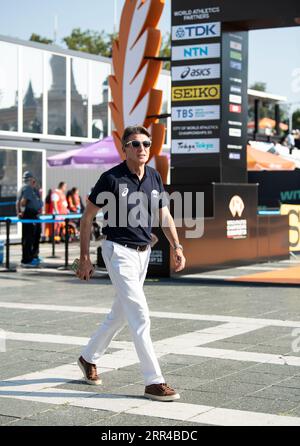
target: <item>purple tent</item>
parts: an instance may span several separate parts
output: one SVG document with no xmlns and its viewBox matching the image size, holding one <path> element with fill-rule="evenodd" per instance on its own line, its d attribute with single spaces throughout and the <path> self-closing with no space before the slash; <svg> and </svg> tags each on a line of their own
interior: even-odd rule
<svg viewBox="0 0 300 446">
<path fill-rule="evenodd" d="M 53 167 L 71 165 L 106 165 L 110 166 L 118 164 L 122 161 L 114 143 L 113 137 L 109 136 L 100 141 L 94 143 L 88 144 L 83 145 L 80 149 L 75 149 L 52 156 L 47 158 L 48 166 Z"/>
</svg>

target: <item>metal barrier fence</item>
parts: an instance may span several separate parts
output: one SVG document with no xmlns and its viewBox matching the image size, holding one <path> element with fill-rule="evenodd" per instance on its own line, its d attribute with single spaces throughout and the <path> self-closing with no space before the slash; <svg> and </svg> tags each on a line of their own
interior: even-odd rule
<svg viewBox="0 0 300 446">
<path fill-rule="evenodd" d="M 42 215 L 37 219 L 21 219 L 17 217 L 0 217 L 0 222 L 5 222 L 6 226 L 6 244 L 5 271 L 16 271 L 10 267 L 10 228 L 12 224 L 22 223 L 23 224 L 29 224 L 36 223 L 43 224 L 47 223 L 54 224 L 64 222 L 66 226 L 65 231 L 65 262 L 64 269 L 68 269 L 69 265 L 69 220 L 80 219 L 83 214 L 70 214 L 64 215 L 56 214 L 50 215 Z M 52 257 L 55 257 L 55 247 L 54 228 L 53 226 L 52 237 Z"/>
<path fill-rule="evenodd" d="M 3 206 L 13 205 L 17 203 L 14 201 L 12 202 L 0 202 L 0 207 Z"/>
</svg>

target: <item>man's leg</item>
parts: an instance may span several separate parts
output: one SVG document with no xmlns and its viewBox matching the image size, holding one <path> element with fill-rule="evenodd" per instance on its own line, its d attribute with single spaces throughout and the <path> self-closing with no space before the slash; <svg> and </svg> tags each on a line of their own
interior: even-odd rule
<svg viewBox="0 0 300 446">
<path fill-rule="evenodd" d="M 41 233 L 41 224 L 37 223 L 34 228 L 34 232 L 33 247 L 32 252 L 33 258 L 38 258 L 39 256 L 39 248 Z"/>
<path fill-rule="evenodd" d="M 32 246 L 34 234 L 34 225 L 30 223 L 27 224 L 23 223 L 22 226 L 22 258 L 21 263 L 27 264 L 29 263 L 33 260 L 32 251 Z"/>
<path fill-rule="evenodd" d="M 110 313 L 106 317 L 97 330 L 92 336 L 89 342 L 86 347 L 82 350 L 81 355 L 88 363 L 96 365 L 101 357 L 107 349 L 111 341 L 124 326 L 126 324 L 126 320 L 124 316 L 122 307 L 121 307 L 119 299 L 116 297 L 113 303 Z"/>
<path fill-rule="evenodd" d="M 81 355 L 89 364 L 96 364 L 107 349 L 111 341 L 121 330 L 126 325 L 126 320 L 120 300 L 116 294 L 110 313 L 106 317 L 97 330 L 92 336 L 88 344 L 82 351 Z M 112 242 L 104 241 L 102 245 L 102 253 L 104 261 L 108 270 L 110 261 L 113 254 L 112 246 Z"/>
<path fill-rule="evenodd" d="M 117 291 L 117 297 L 120 301 L 125 315 L 126 316 L 140 362 L 146 386 L 153 384 L 159 384 L 165 382 L 161 372 L 159 364 L 155 354 L 150 334 L 150 323 L 149 310 L 143 290 L 143 284 L 149 259 L 149 251 L 139 252 L 114 243 L 114 251 L 111 260 L 107 266 L 111 280 Z"/>
</svg>

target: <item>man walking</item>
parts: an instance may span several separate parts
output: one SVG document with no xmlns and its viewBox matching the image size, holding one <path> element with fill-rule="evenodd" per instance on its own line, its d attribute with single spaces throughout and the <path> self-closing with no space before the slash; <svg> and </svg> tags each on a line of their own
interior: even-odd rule
<svg viewBox="0 0 300 446">
<path fill-rule="evenodd" d="M 93 219 L 100 208 L 109 204 L 110 197 L 116 200 L 116 225 L 109 223 L 102 231 L 106 237 L 102 245 L 102 254 L 108 272 L 117 293 L 110 312 L 81 353 L 78 363 L 87 383 L 97 385 L 102 384 L 97 372 L 97 364 L 114 337 L 124 326 L 128 322 L 145 381 L 145 397 L 160 401 L 172 401 L 180 398 L 179 394 L 166 383 L 157 360 L 150 335 L 150 325 L 149 310 L 143 290 L 143 284 L 146 276 L 151 250 L 151 225 L 154 209 L 147 204 L 154 197 L 162 196 L 164 191 L 161 177 L 156 170 L 146 165 L 149 158 L 151 143 L 150 134 L 143 126 L 127 127 L 122 137 L 123 150 L 126 155 L 126 160 L 103 174 L 98 181 L 90 194 L 81 223 L 80 261 L 77 276 L 82 280 L 88 280 L 94 271 L 89 255 L 90 231 Z M 167 205 L 167 201 L 164 197 L 157 200 L 157 210 L 163 230 L 173 249 L 175 264 L 175 272 L 184 269 L 185 261 L 182 248 L 179 242 L 175 224 Z M 146 199 L 145 209 L 148 217 L 145 225 L 137 224 L 130 218 L 134 207 L 128 197 L 141 192 Z M 128 224 L 122 224 L 121 219 L 124 223 L 124 213 Z"/>
<path fill-rule="evenodd" d="M 36 180 L 30 170 L 23 173 L 23 186 L 19 192 L 16 204 L 17 214 L 19 218 L 36 220 L 41 212 L 43 205 L 39 192 L 36 187 Z M 40 264 L 41 260 L 39 256 L 39 247 L 41 232 L 41 224 L 37 223 L 24 223 L 22 226 L 22 256 L 21 265 L 25 267 L 34 267 Z"/>
</svg>

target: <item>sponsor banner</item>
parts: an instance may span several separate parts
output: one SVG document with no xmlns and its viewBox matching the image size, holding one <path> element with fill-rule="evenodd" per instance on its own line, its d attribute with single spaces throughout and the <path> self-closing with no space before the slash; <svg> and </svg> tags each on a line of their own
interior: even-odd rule
<svg viewBox="0 0 300 446">
<path fill-rule="evenodd" d="M 234 121 L 230 120 L 228 121 L 228 125 L 233 126 L 242 126 L 242 122 L 238 121 Z"/>
<path fill-rule="evenodd" d="M 229 136 L 236 137 L 241 137 L 242 133 L 241 129 L 231 128 L 229 128 Z"/>
<path fill-rule="evenodd" d="M 220 105 L 206 105 L 204 106 L 178 107 L 172 107 L 172 121 L 191 121 L 214 120 L 220 120 Z"/>
<path fill-rule="evenodd" d="M 229 111 L 235 113 L 241 113 L 242 111 L 242 109 L 240 105 L 230 104 L 229 105 Z"/>
<path fill-rule="evenodd" d="M 172 139 L 172 154 L 190 154 L 203 153 L 207 154 L 214 153 L 219 153 L 220 144 L 220 140 L 211 138 L 212 139 L 190 139 L 182 140 Z"/>
<path fill-rule="evenodd" d="M 220 56 L 220 43 L 215 43 L 213 44 L 194 45 L 186 46 L 180 46 L 172 47 L 172 60 L 175 61 L 179 60 L 181 61 L 198 59 L 219 58 Z"/>
<path fill-rule="evenodd" d="M 237 83 L 242 84 L 242 79 L 233 77 L 231 77 L 229 78 L 231 82 L 233 82 Z"/>
<path fill-rule="evenodd" d="M 237 60 L 242 61 L 242 54 L 240 52 L 234 51 L 230 51 L 230 57 L 233 59 Z"/>
<path fill-rule="evenodd" d="M 216 100 L 220 99 L 220 85 L 200 85 L 198 86 L 193 86 L 177 87 L 179 86 L 172 87 L 172 101 L 176 102 L 177 101 L 182 101 L 205 100 Z"/>
<path fill-rule="evenodd" d="M 239 62 L 235 62 L 237 61 L 230 60 L 230 68 L 239 70 L 240 72 L 242 69 L 242 64 Z"/>
<path fill-rule="evenodd" d="M 200 137 L 209 137 L 214 138 L 219 136 L 219 124 L 195 124 L 193 125 L 174 125 L 172 131 L 172 136 L 174 139 Z"/>
<path fill-rule="evenodd" d="M 290 251 L 300 252 L 300 205 L 281 204 L 280 211 L 281 215 L 289 215 L 289 247 Z"/>
<path fill-rule="evenodd" d="M 231 49 L 241 51 L 242 49 L 242 44 L 239 42 L 234 41 L 230 41 L 230 47 Z"/>
<path fill-rule="evenodd" d="M 240 153 L 234 153 L 230 152 L 229 155 L 229 159 L 236 160 L 240 160 L 241 158 L 241 157 Z"/>
<path fill-rule="evenodd" d="M 230 92 L 234 93 L 238 93 L 241 94 L 242 92 L 242 88 L 238 86 L 235 86 L 231 85 L 230 88 Z"/>
<path fill-rule="evenodd" d="M 236 95 L 230 94 L 229 98 L 229 102 L 236 104 L 241 104 L 242 102 L 242 97 L 240 95 Z"/>
<path fill-rule="evenodd" d="M 222 9 L 218 6 L 199 8 L 200 7 L 195 8 L 193 7 L 192 9 L 188 8 L 183 10 L 181 9 L 177 9 L 179 6 L 182 7 L 182 0 L 180 0 L 176 6 L 176 2 L 172 2 L 172 22 L 181 23 L 190 23 L 195 21 L 199 21 L 211 19 L 219 19 L 220 14 Z"/>
<path fill-rule="evenodd" d="M 241 145 L 228 144 L 227 147 L 228 149 L 233 150 L 231 149 L 238 150 L 242 150 L 243 148 L 243 146 Z"/>
<path fill-rule="evenodd" d="M 221 22 L 214 22 L 212 23 L 205 23 L 189 25 L 175 26 L 172 27 L 172 41 L 195 39 L 202 39 L 207 38 L 220 37 L 221 33 Z"/>
<path fill-rule="evenodd" d="M 172 67 L 172 81 L 198 80 L 203 80 L 207 79 L 220 78 L 220 64 L 209 64 L 207 65 L 193 65 L 176 67 Z"/>
<path fill-rule="evenodd" d="M 247 236 L 247 220 L 243 219 L 239 220 L 227 220 L 227 238 L 233 239 L 237 239 L 246 238 Z"/>
</svg>

